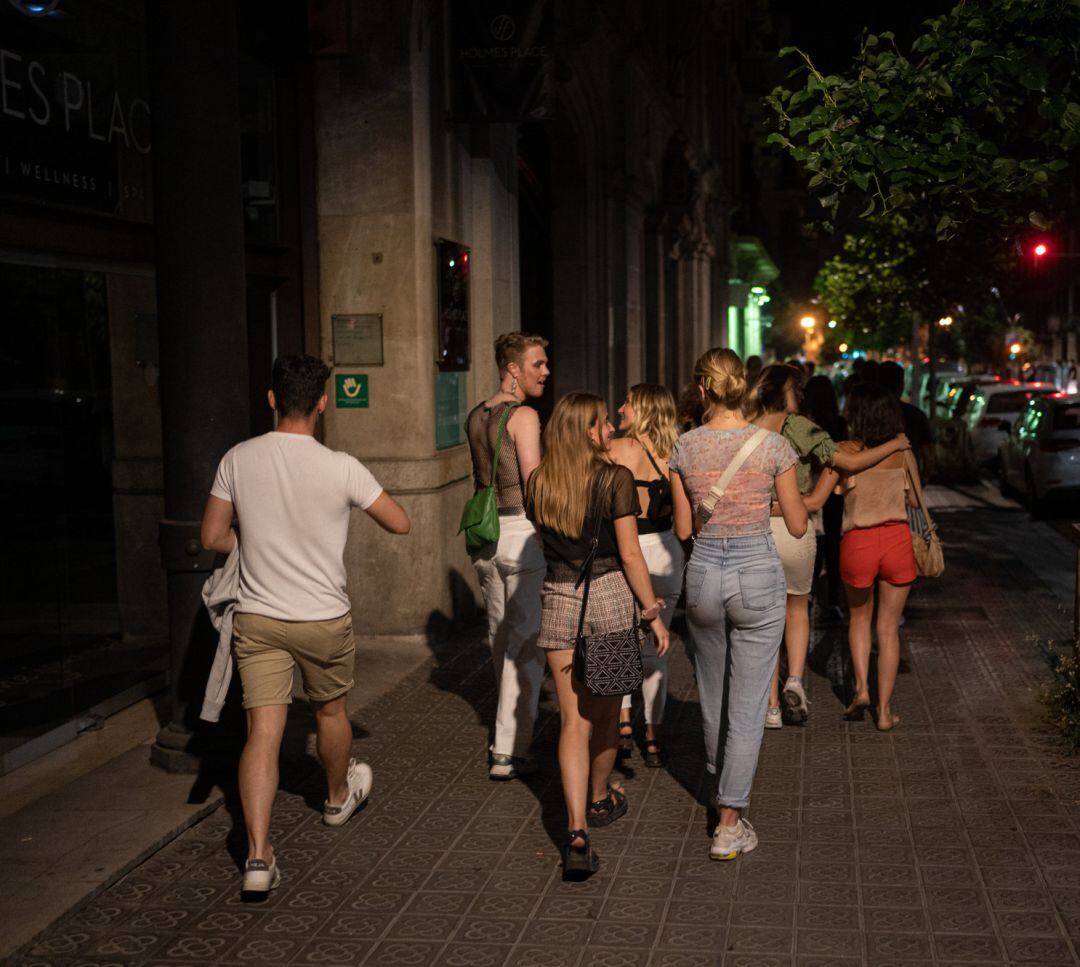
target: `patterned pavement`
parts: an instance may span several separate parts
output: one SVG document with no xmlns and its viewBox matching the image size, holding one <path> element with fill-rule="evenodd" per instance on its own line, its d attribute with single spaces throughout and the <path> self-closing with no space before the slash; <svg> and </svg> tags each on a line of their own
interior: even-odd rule
<svg viewBox="0 0 1080 967">
<path fill-rule="evenodd" d="M 543 768 L 527 782 L 495 784 L 487 780 L 484 753 L 493 700 L 490 667 L 475 634 L 456 639 L 391 693 L 359 713 L 357 749 L 375 768 L 375 795 L 341 831 L 322 827 L 317 811 L 324 793 L 309 763 L 289 770 L 276 808 L 274 839 L 285 880 L 263 905 L 240 903 L 236 820 L 226 807 L 188 831 L 11 962 L 21 967 L 184 964 L 549 965 L 775 967 L 1076 964 L 1080 944 L 1080 761 L 1068 758 L 1040 722 L 1036 688 L 1045 671 L 1037 641 L 1063 638 L 1071 621 L 1038 571 L 1069 566 L 1064 546 L 1015 510 L 961 509 L 940 515 L 949 567 L 943 580 L 923 583 L 911 600 L 896 706 L 904 721 L 892 735 L 878 735 L 870 723 L 844 723 L 840 628 L 816 628 L 809 725 L 766 734 L 750 815 L 762 839 L 758 851 L 733 863 L 710 862 L 698 708 L 688 663 L 677 645 L 667 723 L 671 770 L 645 770 L 636 756 L 627 766 L 628 817 L 594 835 L 602 872 L 582 885 L 560 881 L 557 844 L 565 825 L 554 755 L 557 719 L 546 701 L 538 740 Z"/>
</svg>

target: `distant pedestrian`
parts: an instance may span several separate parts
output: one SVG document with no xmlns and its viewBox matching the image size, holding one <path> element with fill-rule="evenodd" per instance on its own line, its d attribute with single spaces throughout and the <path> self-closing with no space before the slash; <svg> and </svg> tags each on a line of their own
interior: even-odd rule
<svg viewBox="0 0 1080 967">
<path fill-rule="evenodd" d="M 492 740 L 489 749 L 489 777 L 494 780 L 508 780 L 535 770 L 531 749 L 544 665 L 535 643 L 540 626 L 540 594 L 546 568 L 534 528 L 525 515 L 524 492 L 530 476 L 541 461 L 541 436 L 538 412 L 522 403 L 542 396 L 550 372 L 546 352 L 547 341 L 539 336 L 514 331 L 497 337 L 494 348 L 500 380 L 499 390 L 469 412 L 466 423 L 476 490 L 495 485 L 499 515 L 499 540 L 472 555 L 487 613 L 488 637 L 498 696 Z M 496 480 L 491 479 L 497 445 L 498 453 Z"/>
<path fill-rule="evenodd" d="M 278 784 L 278 759 L 296 667 L 315 715 L 317 753 L 327 775 L 328 793 L 323 812 L 324 824 L 342 826 L 371 792 L 373 777 L 369 765 L 350 758 L 352 731 L 345 702 L 353 683 L 355 645 L 343 558 L 352 507 L 361 508 L 386 531 L 405 535 L 410 529 L 410 518 L 355 457 L 328 449 L 314 438 L 315 427 L 328 402 L 324 387 L 330 371 L 320 359 L 302 355 L 277 358 L 268 403 L 278 413 L 278 429 L 235 446 L 221 459 L 202 520 L 201 539 L 205 548 L 230 554 L 238 542 L 232 520 L 239 521 L 239 585 L 234 624 L 234 644 L 249 732 L 239 763 L 239 788 L 249 843 L 242 890 L 264 894 L 278 885 L 280 874 L 269 840 L 271 811 Z"/>
<path fill-rule="evenodd" d="M 844 714 L 858 720 L 870 705 L 868 681 L 875 584 L 877 588 L 878 704 L 876 717 L 878 730 L 889 731 L 900 722 L 891 706 L 900 657 L 899 625 L 906 601 L 917 573 L 907 513 L 908 506 L 916 506 L 908 475 L 919 477 L 914 459 L 899 451 L 872 467 L 842 475 L 841 485 L 845 496 L 840 565 L 849 607 L 849 638 L 854 676 L 854 697 Z M 889 443 L 903 425 L 898 399 L 881 384 L 862 384 L 853 388 L 846 410 L 850 440 L 841 444 L 841 450 L 854 455 Z"/>
<path fill-rule="evenodd" d="M 912 451 L 917 460 L 920 472 L 924 479 L 931 474 L 934 463 L 934 435 L 931 421 L 920 408 L 902 399 L 904 378 L 903 366 L 895 362 L 890 361 L 880 364 L 878 381 L 890 391 L 900 404 L 902 414 L 904 431 L 910 442 Z"/>
<path fill-rule="evenodd" d="M 527 484 L 527 510 L 541 533 L 547 565 L 539 646 L 544 649 L 559 700 L 561 723 L 558 753 L 569 831 L 562 855 L 565 879 L 586 878 L 599 868 L 599 858 L 590 845 L 589 829 L 609 825 L 627 812 L 627 799 L 620 785 L 609 782 L 616 757 L 621 696 L 596 696 L 572 673 L 574 648 L 582 613 L 583 584 L 587 568 L 592 568 L 583 632 L 586 636 L 627 631 L 642 621 L 649 623 L 659 656 L 667 652 L 670 636 L 660 617 L 664 603 L 655 595 L 639 542 L 635 519 L 641 511 L 631 471 L 609 460 L 613 430 L 604 401 L 589 393 L 571 393 L 559 400 L 544 432 L 544 456 Z"/>
<path fill-rule="evenodd" d="M 843 497 L 831 489 L 818 517 L 821 525 L 818 531 L 818 552 L 815 558 L 814 585 L 818 580 L 823 563 L 826 575 L 824 605 L 826 613 L 833 617 L 843 619 L 841 600 L 842 583 L 839 572 L 839 551 L 842 532 Z M 807 381 L 803 396 L 802 413 L 812 422 L 822 427 L 837 444 L 847 438 L 846 422 L 840 413 L 836 391 L 828 376 L 816 375 Z M 817 467 L 817 478 L 819 483 L 823 467 Z"/>
<path fill-rule="evenodd" d="M 745 365 L 745 373 L 747 384 L 752 385 L 756 380 L 764 366 L 763 360 L 760 355 L 751 355 L 746 358 Z"/>
<path fill-rule="evenodd" d="M 694 374 L 706 412 L 705 424 L 679 437 L 670 459 L 676 536 L 685 541 L 697 532 L 685 579 L 686 614 L 702 713 L 708 772 L 720 772 L 716 794 L 720 812 L 709 854 L 712 859 L 729 860 L 756 847 L 758 836 L 742 814 L 748 804 L 765 722 L 768 694 L 784 626 L 784 574 L 769 527 L 771 496 L 774 486 L 789 533 L 800 538 L 807 530 L 807 514 L 799 493 L 795 474 L 796 454 L 781 435 L 752 426 L 743 416 L 742 406 L 746 390 L 745 374 L 739 358 L 729 349 L 711 349 L 698 359 Z"/>
<path fill-rule="evenodd" d="M 767 367 L 747 396 L 746 415 L 758 426 L 779 434 L 790 443 L 798 457 L 796 483 L 808 512 L 817 512 L 823 506 L 838 480 L 837 468 L 852 471 L 866 468 L 909 445 L 901 434 L 878 447 L 854 453 L 837 449 L 837 443 L 825 430 L 800 414 L 803 381 L 800 371 L 780 364 Z M 800 724 L 806 721 L 809 710 L 803 681 L 810 638 L 809 597 L 812 587 L 816 550 L 816 535 L 812 529 L 795 537 L 789 533 L 782 517 L 774 515 L 770 521 L 772 535 L 784 569 L 786 585 L 786 618 L 784 637 L 788 673 L 783 688 L 782 700 L 791 720 Z M 782 727 L 778 664 L 770 692 L 770 703 L 766 726 L 770 728 Z M 817 484 L 812 486 L 812 477 L 815 466 L 819 472 Z"/>
<path fill-rule="evenodd" d="M 673 533 L 670 473 L 666 464 L 678 433 L 674 399 L 665 387 L 649 384 L 637 384 L 630 389 L 620 409 L 620 428 L 626 435 L 611 442 L 612 461 L 629 469 L 634 476 L 642 511 L 637 518 L 639 541 L 655 591 L 664 600 L 663 623 L 669 627 L 681 590 L 684 559 L 682 546 Z M 667 695 L 668 659 L 656 651 L 654 640 L 650 634 L 646 639 L 643 656 L 645 674 L 642 686 L 645 726 L 645 764 L 649 767 L 661 767 L 663 748 L 660 734 Z M 621 750 L 626 754 L 634 749 L 630 695 L 624 698 L 620 723 Z"/>
<path fill-rule="evenodd" d="M 676 407 L 677 413 L 677 421 L 680 432 L 686 432 L 700 425 L 703 419 L 703 408 L 698 388 L 695 383 L 691 382 L 683 386 L 678 398 Z"/>
</svg>

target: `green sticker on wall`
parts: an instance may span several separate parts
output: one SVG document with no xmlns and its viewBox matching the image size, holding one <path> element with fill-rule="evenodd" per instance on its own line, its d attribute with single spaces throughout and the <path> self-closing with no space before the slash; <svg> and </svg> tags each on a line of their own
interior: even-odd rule
<svg viewBox="0 0 1080 967">
<path fill-rule="evenodd" d="M 335 404 L 337 408 L 369 408 L 368 376 L 364 374 L 335 374 Z"/>
</svg>

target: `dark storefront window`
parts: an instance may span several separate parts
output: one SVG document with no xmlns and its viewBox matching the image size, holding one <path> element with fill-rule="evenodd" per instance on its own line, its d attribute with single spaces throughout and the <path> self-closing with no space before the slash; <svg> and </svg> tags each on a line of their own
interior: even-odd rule
<svg viewBox="0 0 1080 967">
<path fill-rule="evenodd" d="M 239 83 L 241 134 L 241 166 L 246 239 L 250 242 L 272 243 L 278 241 L 278 193 L 276 163 L 276 86 L 272 74 L 262 66 L 247 61 L 241 73 Z"/>
<path fill-rule="evenodd" d="M 122 641 L 117 603 L 116 560 L 111 473 L 114 447 L 109 334 L 105 276 L 99 273 L 0 263 L 0 315 L 5 321 L 4 341 L 0 342 L 0 493 L 9 521 L 0 576 L 0 757 L 6 758 L 20 745 L 70 721 L 164 667 L 164 655 L 160 643 Z"/>
</svg>

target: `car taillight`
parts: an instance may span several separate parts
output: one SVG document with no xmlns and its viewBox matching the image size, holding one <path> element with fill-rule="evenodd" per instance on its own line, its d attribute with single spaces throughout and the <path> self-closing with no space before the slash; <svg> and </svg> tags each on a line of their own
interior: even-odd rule
<svg viewBox="0 0 1080 967">
<path fill-rule="evenodd" d="M 1045 452 L 1061 452 L 1070 450 L 1080 448 L 1080 438 L 1046 438 L 1039 441 L 1039 449 Z"/>
</svg>

